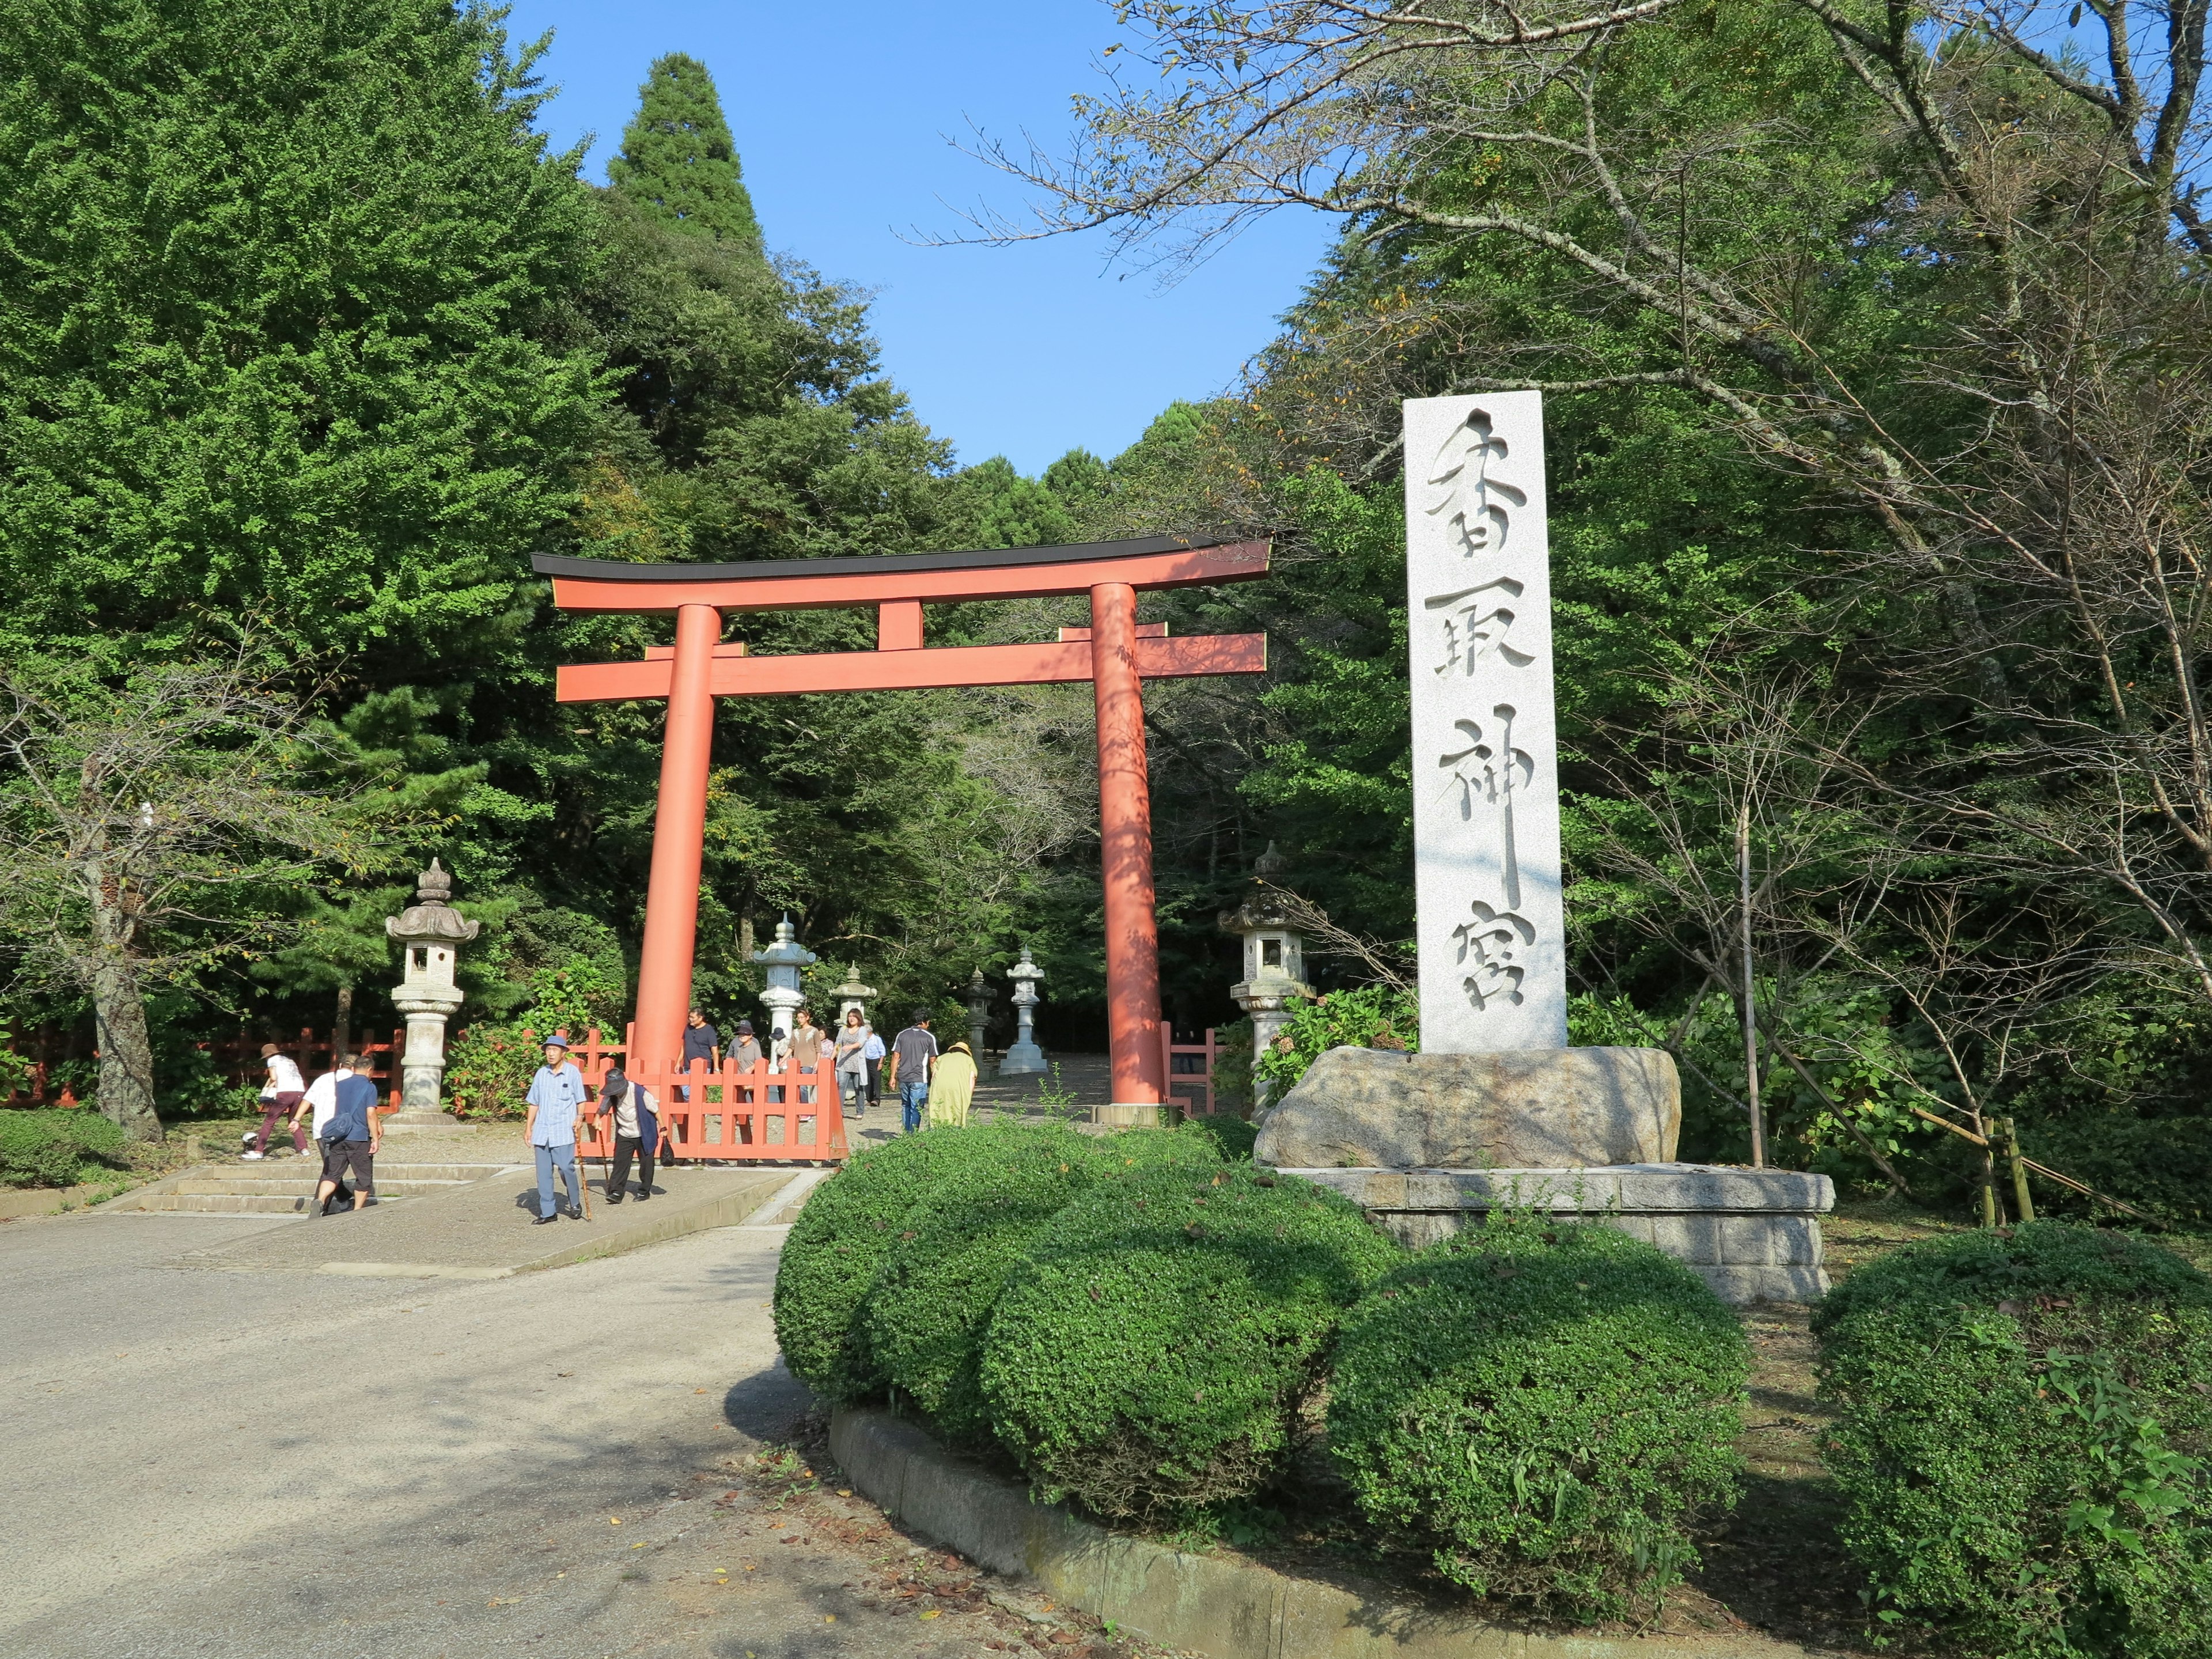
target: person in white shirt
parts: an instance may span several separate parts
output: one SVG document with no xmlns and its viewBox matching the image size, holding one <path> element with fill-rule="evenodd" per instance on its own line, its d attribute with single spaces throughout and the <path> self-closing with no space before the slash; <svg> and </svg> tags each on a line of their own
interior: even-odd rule
<svg viewBox="0 0 2212 1659">
<path fill-rule="evenodd" d="M 312 1135 L 319 1140 L 337 1107 L 337 1083 L 356 1074 L 349 1065 L 341 1064 L 319 1076 L 308 1085 L 293 1115 L 293 1130 L 297 1137 L 302 1121 L 312 1114 Z"/>
<path fill-rule="evenodd" d="M 652 1197 L 654 1157 L 659 1139 L 659 1101 L 650 1090 L 628 1079 L 618 1066 L 610 1069 L 604 1078 L 597 1116 L 603 1120 L 611 1112 L 614 1118 L 614 1145 L 606 1188 L 609 1205 L 623 1203 L 633 1158 L 638 1159 L 641 1202 Z"/>
<path fill-rule="evenodd" d="M 264 1113 L 258 1132 L 249 1132 L 245 1137 L 246 1148 L 243 1155 L 246 1161 L 260 1161 L 269 1152 L 276 1126 L 282 1118 L 297 1112 L 307 1088 L 296 1063 L 273 1044 L 264 1044 L 260 1051 L 268 1077 L 258 1099 Z M 304 1154 L 307 1138 L 295 1122 L 292 1129 L 294 1155 Z"/>
<path fill-rule="evenodd" d="M 867 1107 L 872 1109 L 879 1103 L 881 1068 L 887 1052 L 884 1039 L 871 1027 L 862 1051 L 866 1077 Z"/>
</svg>

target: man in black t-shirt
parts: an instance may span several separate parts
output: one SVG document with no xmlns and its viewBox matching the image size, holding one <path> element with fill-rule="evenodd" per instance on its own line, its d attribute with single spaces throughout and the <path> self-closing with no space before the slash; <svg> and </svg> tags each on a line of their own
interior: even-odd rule
<svg viewBox="0 0 2212 1659">
<path fill-rule="evenodd" d="M 930 1018 L 927 1009 L 915 1009 L 909 1026 L 900 1032 L 893 1042 L 889 1058 L 889 1085 L 896 1091 L 902 1103 L 904 1128 L 909 1133 L 919 1130 L 927 1105 L 929 1085 L 939 1052 L 936 1040 L 929 1030 Z"/>
</svg>

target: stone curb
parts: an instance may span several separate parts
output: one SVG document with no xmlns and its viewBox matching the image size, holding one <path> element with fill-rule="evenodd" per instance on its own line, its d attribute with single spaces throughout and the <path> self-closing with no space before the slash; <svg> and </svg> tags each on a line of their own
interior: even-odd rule
<svg viewBox="0 0 2212 1659">
<path fill-rule="evenodd" d="M 1787 1659 L 1809 1650 L 1754 1634 L 1626 1638 L 1525 1632 L 1411 1604 L 1369 1599 L 1329 1584 L 1285 1576 L 1254 1563 L 1184 1553 L 1146 1540 L 1109 1533 L 1057 1507 L 1036 1504 L 1018 1486 L 944 1449 L 916 1425 L 876 1409 L 838 1409 L 831 1418 L 830 1454 L 854 1486 L 895 1518 L 996 1573 L 1033 1579 L 1060 1602 L 1109 1620 L 1157 1644 L 1219 1659 Z"/>
<path fill-rule="evenodd" d="M 0 1221 L 33 1218 L 59 1214 L 72 1207 L 82 1207 L 93 1194 L 113 1192 L 111 1184 L 104 1182 L 81 1183 L 66 1188 L 37 1188 L 0 1191 Z"/>
</svg>

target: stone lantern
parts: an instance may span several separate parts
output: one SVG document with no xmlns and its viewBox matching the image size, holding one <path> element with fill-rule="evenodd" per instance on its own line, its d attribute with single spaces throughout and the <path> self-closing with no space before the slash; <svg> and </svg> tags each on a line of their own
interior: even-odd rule
<svg viewBox="0 0 2212 1659">
<path fill-rule="evenodd" d="M 1002 1057 L 997 1070 L 1001 1076 L 1041 1073 L 1046 1070 L 1044 1057 L 1033 1036 L 1034 1011 L 1041 1000 L 1035 987 L 1045 972 L 1033 962 L 1030 947 L 1024 945 L 1019 960 L 1007 973 L 1016 988 L 1012 997 L 1018 1024 L 1017 1039 Z"/>
<path fill-rule="evenodd" d="M 867 1020 L 867 1002 L 879 994 L 874 988 L 868 987 L 859 981 L 856 964 L 848 963 L 845 981 L 831 993 L 840 1000 L 836 1024 L 842 1025 L 847 1014 L 856 1010 L 860 1012 L 865 1024 Z"/>
<path fill-rule="evenodd" d="M 985 1053 L 985 1038 L 994 993 L 979 966 L 974 972 L 964 998 L 969 1015 L 969 1036 L 971 1052 L 980 1073 Z"/>
<path fill-rule="evenodd" d="M 787 1048 L 793 1012 L 805 1001 L 799 981 L 803 969 L 816 963 L 819 958 L 796 943 L 793 927 L 787 913 L 778 923 L 773 942 L 767 949 L 752 954 L 750 960 L 767 968 L 767 986 L 761 994 L 761 1000 L 768 1011 L 775 1053 L 780 1054 Z"/>
<path fill-rule="evenodd" d="M 1252 1019 L 1255 1064 L 1291 1018 L 1297 1002 L 1313 998 L 1313 988 L 1303 980 L 1303 935 L 1263 884 L 1283 867 L 1272 843 L 1257 865 L 1255 890 L 1236 911 L 1222 913 L 1217 920 L 1222 930 L 1238 935 L 1243 942 L 1243 978 L 1231 988 L 1231 995 Z M 1255 1105 L 1264 1104 L 1264 1083 L 1255 1079 Z"/>
<path fill-rule="evenodd" d="M 461 1005 L 463 994 L 454 983 L 458 945 L 477 938 L 481 924 L 464 918 L 449 904 L 452 880 L 434 857 L 429 867 L 419 876 L 415 903 L 386 921 L 387 934 L 403 948 L 403 980 L 392 996 L 395 1007 L 407 1018 L 400 1109 L 385 1118 L 386 1129 L 452 1124 L 458 1121 L 441 1108 L 444 1035 L 448 1018 Z"/>
</svg>

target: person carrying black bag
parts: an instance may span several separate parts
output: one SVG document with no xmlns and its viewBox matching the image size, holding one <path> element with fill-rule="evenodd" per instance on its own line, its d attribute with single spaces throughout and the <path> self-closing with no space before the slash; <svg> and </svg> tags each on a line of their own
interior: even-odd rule
<svg viewBox="0 0 2212 1659">
<path fill-rule="evenodd" d="M 309 1215 L 319 1216 L 329 1213 L 325 1206 L 343 1187 L 349 1171 L 353 1176 L 352 1209 L 363 1209 L 374 1197 L 374 1157 L 380 1150 L 381 1129 L 375 1109 L 378 1092 L 374 1081 L 355 1072 L 359 1058 L 347 1055 L 335 1066 L 334 1110 L 318 1133 L 323 1155 L 322 1176 Z"/>
<path fill-rule="evenodd" d="M 647 1088 L 631 1083 L 617 1066 L 610 1069 L 604 1079 L 597 1115 L 603 1120 L 611 1112 L 614 1117 L 614 1147 L 606 1188 L 607 1200 L 611 1206 L 622 1203 L 634 1157 L 638 1161 L 641 1202 L 652 1197 L 654 1158 L 659 1140 L 658 1100 Z"/>
</svg>

